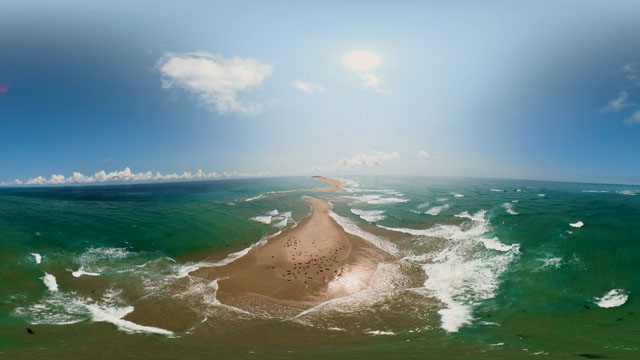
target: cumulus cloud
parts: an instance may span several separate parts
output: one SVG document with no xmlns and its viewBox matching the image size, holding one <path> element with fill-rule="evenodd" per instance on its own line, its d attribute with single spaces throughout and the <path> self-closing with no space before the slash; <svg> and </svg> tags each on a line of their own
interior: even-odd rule
<svg viewBox="0 0 640 360">
<path fill-rule="evenodd" d="M 396 152 L 388 153 L 381 151 L 374 151 L 370 154 L 362 153 L 362 152 L 353 157 L 349 158 L 343 158 L 337 161 L 331 168 L 333 170 L 337 170 L 351 168 L 368 168 L 385 164 L 390 162 L 399 158 L 399 154 Z"/>
<path fill-rule="evenodd" d="M 628 97 L 628 93 L 625 91 L 621 91 L 617 97 L 609 101 L 606 110 L 609 110 L 617 112 L 630 105 L 627 102 Z"/>
<path fill-rule="evenodd" d="M 252 90 L 261 85 L 266 78 L 271 74 L 273 69 L 272 65 L 262 63 L 258 60 L 253 58 L 236 57 L 228 58 L 206 52 L 174 53 L 170 52 L 161 57 L 156 64 L 157 68 L 162 74 L 162 86 L 166 89 L 177 88 L 182 89 L 197 96 L 200 102 L 211 107 L 220 113 L 234 112 L 246 114 L 253 114 L 261 111 L 263 106 L 257 103 L 240 100 L 240 93 L 245 93 Z"/>
<path fill-rule="evenodd" d="M 431 156 L 427 151 L 423 150 L 419 150 L 417 153 L 417 157 L 422 158 L 427 158 Z"/>
<path fill-rule="evenodd" d="M 326 91 L 326 89 L 320 84 L 316 84 L 299 80 L 297 80 L 292 82 L 292 86 L 306 93 L 311 94 L 321 93 Z"/>
<path fill-rule="evenodd" d="M 267 176 L 267 173 L 258 173 L 231 171 L 226 171 L 221 174 L 214 172 L 206 172 L 199 170 L 193 173 L 188 171 L 181 173 L 162 174 L 158 172 L 154 173 L 150 171 L 135 173 L 131 171 L 127 166 L 123 171 L 115 171 L 107 173 L 103 170 L 96 173 L 90 176 L 85 175 L 79 172 L 75 172 L 69 177 L 59 174 L 54 174 L 47 178 L 42 176 L 31 178 L 24 182 L 18 179 L 11 182 L 4 182 L 0 183 L 1 186 L 29 185 L 52 185 L 75 184 L 110 183 L 136 183 L 162 181 L 171 181 L 200 180 L 235 177 L 256 177 Z"/>
<path fill-rule="evenodd" d="M 384 85 L 384 81 L 380 78 L 374 74 L 370 73 L 365 73 L 363 74 L 359 74 L 359 76 L 362 81 L 361 86 L 366 89 L 370 90 L 379 94 L 385 94 Z"/>
</svg>

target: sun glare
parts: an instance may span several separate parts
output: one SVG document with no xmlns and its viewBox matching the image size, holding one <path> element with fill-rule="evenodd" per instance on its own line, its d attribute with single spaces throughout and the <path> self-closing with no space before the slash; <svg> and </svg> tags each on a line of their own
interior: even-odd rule
<svg viewBox="0 0 640 360">
<path fill-rule="evenodd" d="M 379 66 L 381 62 L 381 57 L 377 54 L 373 52 L 367 51 L 355 51 L 346 55 L 343 59 L 344 65 L 350 69 L 357 71 L 368 71 L 373 69 Z"/>
</svg>

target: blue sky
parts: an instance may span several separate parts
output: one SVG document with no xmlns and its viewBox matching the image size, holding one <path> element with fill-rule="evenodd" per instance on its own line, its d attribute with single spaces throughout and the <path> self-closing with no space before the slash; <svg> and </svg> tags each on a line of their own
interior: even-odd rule
<svg viewBox="0 0 640 360">
<path fill-rule="evenodd" d="M 20 1 L 0 4 L 0 80 L 10 83 L 10 90 L 0 94 L 0 183 L 35 183 L 117 181 L 254 175 L 355 174 L 385 174 L 439 176 L 468 176 L 627 183 L 640 183 L 640 3 L 631 1 L 495 2 L 415 1 L 321 1 L 140 2 Z M 364 50 L 378 57 L 380 63 L 366 69 L 345 65 L 345 55 Z"/>
</svg>

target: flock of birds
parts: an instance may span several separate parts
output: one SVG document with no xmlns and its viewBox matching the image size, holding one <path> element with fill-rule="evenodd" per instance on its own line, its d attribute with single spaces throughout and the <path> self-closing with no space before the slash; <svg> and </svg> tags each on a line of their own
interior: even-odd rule
<svg viewBox="0 0 640 360">
<path fill-rule="evenodd" d="M 344 270 L 344 266 L 340 266 L 338 258 L 340 251 L 345 248 L 345 244 L 314 254 L 310 254 L 304 250 L 299 250 L 300 239 L 292 235 L 290 235 L 285 242 L 284 247 L 288 249 L 293 263 L 280 275 L 288 281 L 302 280 L 306 284 L 312 281 L 326 281 L 341 276 Z M 312 239 L 312 246 L 317 249 L 321 242 L 331 241 L 329 236 L 320 240 Z M 323 252 L 326 255 L 318 255 Z"/>
</svg>

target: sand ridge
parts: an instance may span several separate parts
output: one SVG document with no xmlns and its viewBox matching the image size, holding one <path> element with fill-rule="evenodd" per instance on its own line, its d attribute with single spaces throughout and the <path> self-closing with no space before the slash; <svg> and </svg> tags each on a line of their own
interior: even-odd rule
<svg viewBox="0 0 640 360">
<path fill-rule="evenodd" d="M 237 306 L 233 300 L 238 294 L 264 296 L 275 300 L 317 302 L 350 295 L 367 288 L 379 262 L 392 259 L 391 255 L 375 247 L 362 238 L 346 233 L 330 216 L 331 205 L 325 200 L 310 197 L 306 199 L 311 208 L 310 215 L 296 226 L 269 239 L 265 244 L 253 248 L 243 257 L 227 265 L 218 267 L 206 267 L 193 271 L 190 275 L 212 280 L 218 280 L 218 290 L 217 297 L 219 301 Z M 340 182 L 334 179 L 316 178 L 329 182 L 333 185 L 320 191 L 335 191 L 341 188 Z"/>
</svg>

